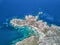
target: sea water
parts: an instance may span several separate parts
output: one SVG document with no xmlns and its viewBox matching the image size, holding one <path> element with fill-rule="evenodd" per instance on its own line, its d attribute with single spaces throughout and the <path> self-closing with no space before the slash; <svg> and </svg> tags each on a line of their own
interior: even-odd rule
<svg viewBox="0 0 60 45">
<path fill-rule="evenodd" d="M 18 26 L 16 30 L 18 33 L 19 37 L 18 38 L 13 40 L 13 41 L 10 42 L 10 45 L 14 45 L 18 42 L 23 40 L 31 36 L 35 36 L 38 37 L 39 35 L 37 31 L 35 31 L 37 30 L 29 26 L 24 26 L 20 27 L 18 29 Z M 13 31 L 14 31 L 14 30 L 13 29 Z"/>
</svg>

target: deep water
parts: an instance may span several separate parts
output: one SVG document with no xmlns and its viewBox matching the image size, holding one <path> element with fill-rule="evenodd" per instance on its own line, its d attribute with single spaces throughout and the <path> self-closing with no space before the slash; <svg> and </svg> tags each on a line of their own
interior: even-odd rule
<svg viewBox="0 0 60 45">
<path fill-rule="evenodd" d="M 16 17 L 21 18 L 25 19 L 24 18 L 24 16 L 30 14 L 34 15 L 34 16 L 38 14 L 38 12 L 42 11 L 43 13 L 40 17 L 39 15 L 39 19 L 41 19 L 49 23 L 50 24 L 54 24 L 60 26 L 60 0 L 0 0 L 0 45 L 10 45 L 8 43 L 13 40 L 17 38 L 18 37 L 19 37 L 17 33 L 19 32 L 15 31 L 11 31 L 15 29 L 12 29 L 14 28 L 8 27 L 8 23 L 7 23 L 9 19 Z"/>
</svg>

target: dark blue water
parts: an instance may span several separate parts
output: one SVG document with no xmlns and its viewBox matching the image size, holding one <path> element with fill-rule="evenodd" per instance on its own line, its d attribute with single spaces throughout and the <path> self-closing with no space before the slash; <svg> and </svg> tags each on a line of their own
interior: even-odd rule
<svg viewBox="0 0 60 45">
<path fill-rule="evenodd" d="M 45 13 L 43 14 L 38 18 L 40 19 L 44 19 L 42 20 L 49 22 L 47 23 L 54 24 L 60 26 L 60 0 L 0 0 L 0 45 L 8 45 L 9 42 L 14 39 L 17 38 L 17 32 L 16 31 L 12 31 L 11 32 L 12 28 L 8 28 L 5 24 L 2 23 L 4 23 L 8 20 L 5 19 L 9 19 L 16 16 L 17 17 L 24 18 L 25 15 L 32 14 L 34 15 L 38 14 L 39 11 L 43 11 Z"/>
</svg>

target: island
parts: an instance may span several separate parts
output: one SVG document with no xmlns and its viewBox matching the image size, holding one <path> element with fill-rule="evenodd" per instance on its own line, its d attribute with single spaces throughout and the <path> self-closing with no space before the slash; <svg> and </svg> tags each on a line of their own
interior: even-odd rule
<svg viewBox="0 0 60 45">
<path fill-rule="evenodd" d="M 13 44 L 10 45 L 60 45 L 60 27 L 58 26 L 51 24 L 51 26 L 48 25 L 47 22 L 44 22 L 43 20 L 38 20 L 38 18 L 39 16 L 27 15 L 25 16 L 25 19 L 20 19 L 20 18 L 14 18 L 10 20 L 10 23 L 12 25 L 12 27 L 16 28 L 16 29 L 19 29 L 22 28 L 22 26 L 25 32 L 23 32 L 24 33 L 26 32 L 27 33 L 27 30 L 29 33 L 28 32 L 29 36 L 26 35 L 27 37 L 24 38 L 23 40 L 21 40 L 22 38 L 20 40 L 19 39 L 17 39 L 11 42 L 14 42 Z M 28 29 L 25 30 L 25 25 Z M 17 42 L 16 40 L 18 40 Z M 18 30 L 21 31 L 21 30 Z M 15 42 L 14 42 L 15 41 Z"/>
</svg>

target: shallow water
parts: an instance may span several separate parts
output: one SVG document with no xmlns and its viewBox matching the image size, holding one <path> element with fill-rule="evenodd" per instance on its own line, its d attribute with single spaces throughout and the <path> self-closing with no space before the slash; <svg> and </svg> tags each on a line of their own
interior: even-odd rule
<svg viewBox="0 0 60 45">
<path fill-rule="evenodd" d="M 37 31 L 31 27 L 29 26 L 23 26 L 21 27 L 17 28 L 19 27 L 14 28 L 17 29 L 12 31 L 16 31 L 18 35 L 18 37 L 10 42 L 9 44 L 12 44 L 10 45 L 16 44 L 16 43 L 25 39 L 31 36 L 37 36 L 38 37 L 39 36 Z"/>
</svg>

